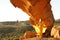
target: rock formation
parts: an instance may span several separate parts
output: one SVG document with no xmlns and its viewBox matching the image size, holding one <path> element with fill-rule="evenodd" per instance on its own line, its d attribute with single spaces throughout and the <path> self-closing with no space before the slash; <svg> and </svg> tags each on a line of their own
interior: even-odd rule
<svg viewBox="0 0 60 40">
<path fill-rule="evenodd" d="M 24 39 L 36 37 L 36 34 L 34 32 L 30 31 L 26 31 L 23 36 L 20 36 L 19 40 L 23 40 Z"/>
<path fill-rule="evenodd" d="M 55 38 L 59 38 L 60 40 L 60 26 L 54 26 L 51 31 L 51 36 L 53 36 Z"/>
<path fill-rule="evenodd" d="M 39 23 L 40 19 L 41 19 L 42 22 L 43 20 L 47 28 L 46 32 L 42 35 L 45 36 L 51 35 L 50 34 L 51 30 L 53 26 L 54 20 L 53 14 L 52 14 L 50 2 L 52 0 L 10 0 L 10 1 L 14 6 L 19 8 L 23 10 L 25 12 L 30 16 L 30 23 L 33 25 L 35 25 Z"/>
</svg>

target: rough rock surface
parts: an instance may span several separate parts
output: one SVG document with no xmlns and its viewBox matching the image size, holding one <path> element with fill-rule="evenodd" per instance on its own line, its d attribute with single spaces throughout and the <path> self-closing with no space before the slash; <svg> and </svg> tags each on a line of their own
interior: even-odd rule
<svg viewBox="0 0 60 40">
<path fill-rule="evenodd" d="M 60 40 L 60 39 L 56 38 L 44 38 L 37 37 L 33 38 L 23 39 L 24 40 Z"/>
<path fill-rule="evenodd" d="M 30 31 L 26 31 L 23 36 L 20 36 L 19 40 L 23 40 L 24 39 L 36 37 L 36 34 L 34 32 Z"/>
<path fill-rule="evenodd" d="M 54 26 L 51 31 L 51 36 L 53 36 L 55 38 L 60 38 L 60 26 Z"/>
<path fill-rule="evenodd" d="M 43 21 L 44 21 L 45 25 L 46 25 L 47 29 L 45 33 L 46 35 L 44 36 L 49 35 L 50 35 L 51 30 L 53 26 L 54 20 L 53 14 L 52 14 L 50 2 L 52 0 L 10 0 L 11 3 L 16 7 L 20 8 L 30 16 L 30 21 L 32 25 L 35 25 L 39 23 L 40 19 Z"/>
</svg>

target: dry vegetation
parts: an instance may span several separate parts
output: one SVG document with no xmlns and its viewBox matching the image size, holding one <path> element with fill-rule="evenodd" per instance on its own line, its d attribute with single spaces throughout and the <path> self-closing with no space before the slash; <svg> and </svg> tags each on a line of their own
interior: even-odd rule
<svg viewBox="0 0 60 40">
<path fill-rule="evenodd" d="M 20 36 L 22 36 L 25 32 L 26 31 L 32 31 L 36 32 L 34 30 L 28 21 L 23 21 L 19 22 L 0 22 L 0 40 L 18 40 Z M 57 20 L 54 25 L 59 25 L 60 27 L 60 20 Z"/>
<path fill-rule="evenodd" d="M 20 22 L 0 22 L 0 40 L 18 40 L 20 36 L 24 34 L 26 32 L 24 31 L 30 30 L 30 31 L 34 30 L 28 21 L 24 21 L 26 22 L 22 21 Z"/>
</svg>

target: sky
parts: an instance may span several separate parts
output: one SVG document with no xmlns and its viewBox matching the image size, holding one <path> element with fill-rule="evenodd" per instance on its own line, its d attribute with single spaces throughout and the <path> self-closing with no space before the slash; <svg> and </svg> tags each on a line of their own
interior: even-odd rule
<svg viewBox="0 0 60 40">
<path fill-rule="evenodd" d="M 20 9 L 19 8 L 15 8 L 10 2 L 10 0 L 0 0 L 0 22 L 5 21 L 15 21 L 19 20 L 20 21 L 24 21 L 29 19 L 29 16 L 24 12 Z M 60 19 L 60 0 L 51 0 L 52 9 L 53 13 L 55 19 Z"/>
</svg>

